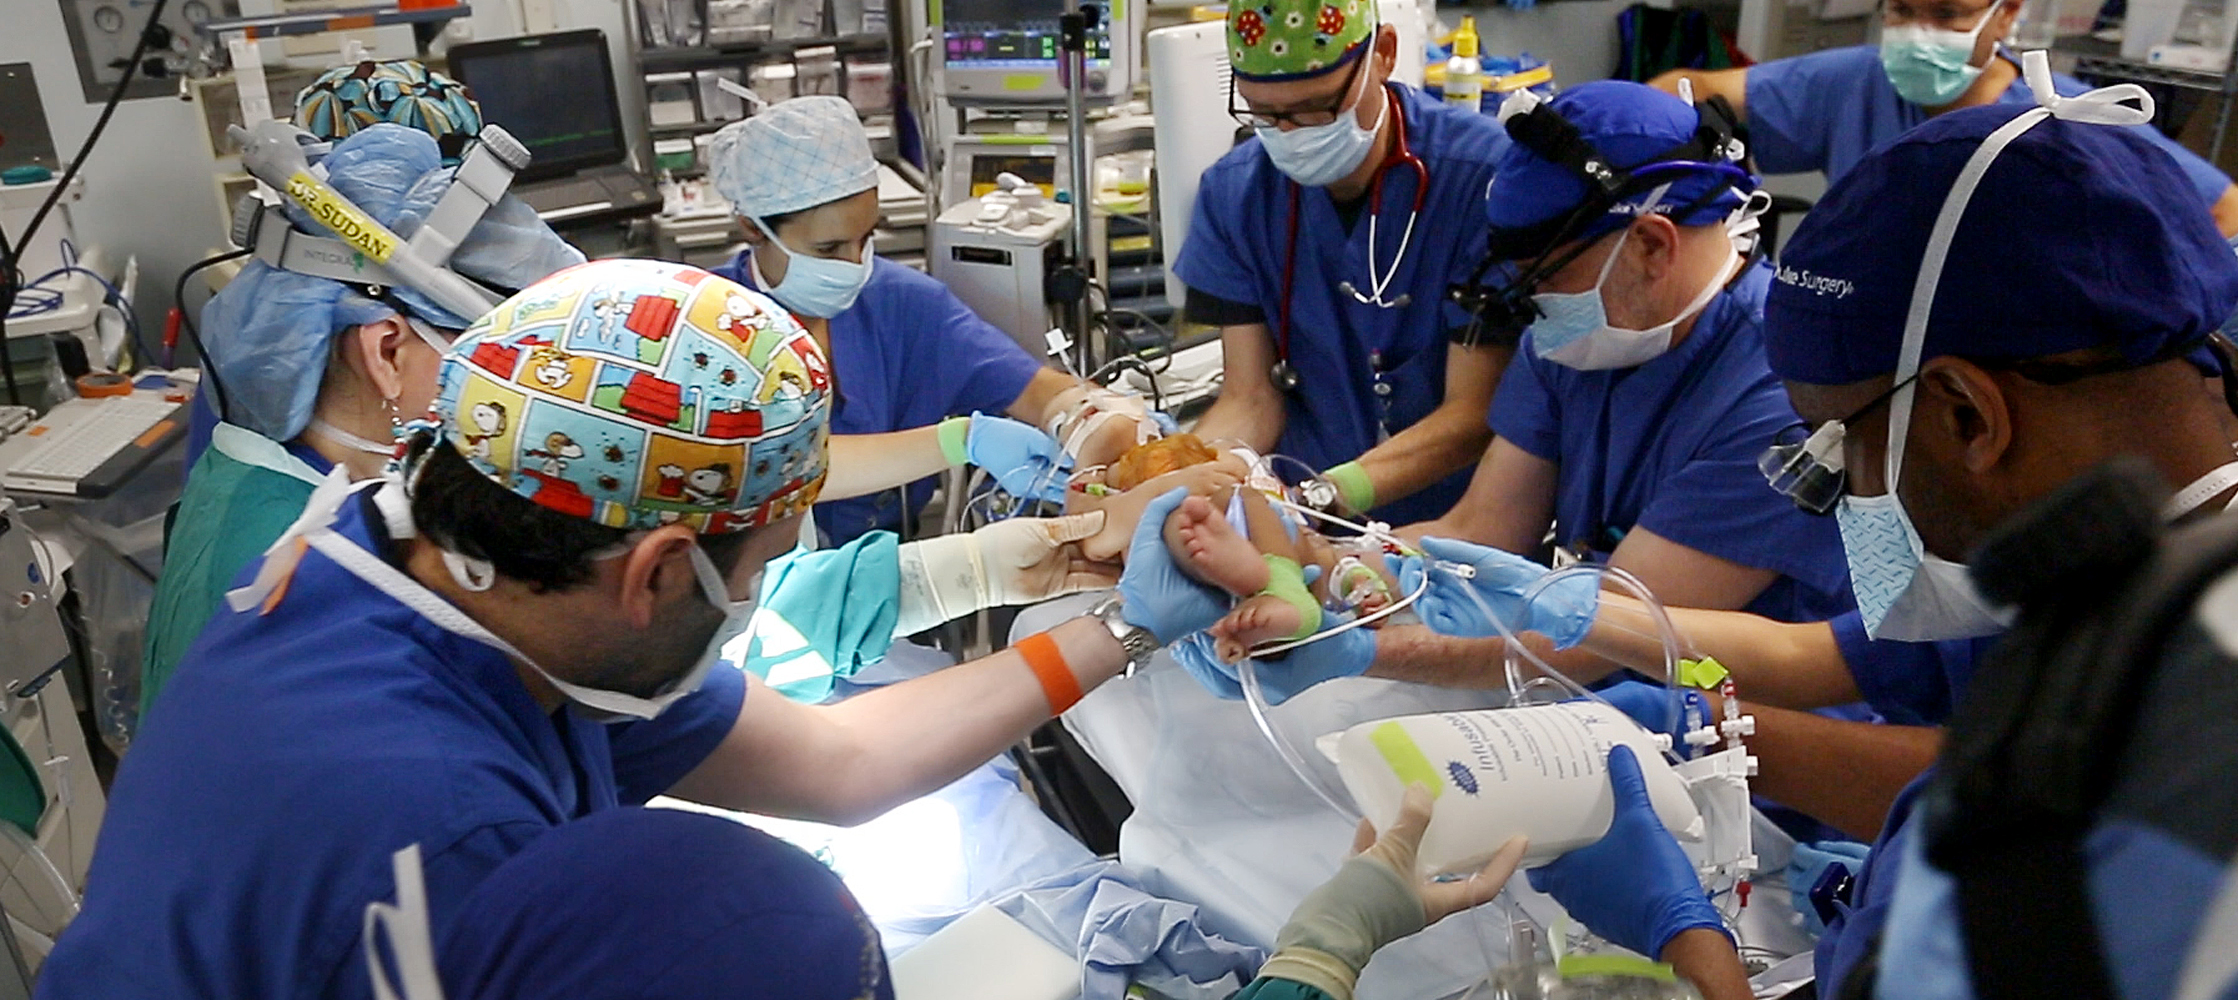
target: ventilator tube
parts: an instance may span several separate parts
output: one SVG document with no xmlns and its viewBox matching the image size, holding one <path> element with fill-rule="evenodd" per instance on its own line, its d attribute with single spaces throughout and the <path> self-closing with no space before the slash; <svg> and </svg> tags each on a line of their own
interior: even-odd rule
<svg viewBox="0 0 2238 1000">
<path fill-rule="evenodd" d="M 1591 700 L 1533 706 L 1411 716 L 1366 722 L 1322 738 L 1319 748 L 1336 763 L 1341 779 L 1365 817 L 1382 830 L 1395 821 L 1407 785 L 1428 785 L 1434 797 L 1432 817 L 1417 858 L 1424 876 L 1473 873 L 1515 834 L 1529 838 L 1525 867 L 1542 864 L 1601 839 L 1613 818 L 1614 796 L 1606 770 L 1607 752 L 1616 744 L 1630 745 L 1641 767 L 1652 805 L 1665 826 L 1682 842 L 1702 840 L 1706 826 L 1686 788 L 1649 733 L 1613 707 Z"/>
</svg>

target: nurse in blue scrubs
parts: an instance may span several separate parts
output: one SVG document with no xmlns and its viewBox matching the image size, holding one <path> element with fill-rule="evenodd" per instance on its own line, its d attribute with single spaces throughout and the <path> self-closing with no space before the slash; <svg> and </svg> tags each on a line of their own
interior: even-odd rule
<svg viewBox="0 0 2238 1000">
<path fill-rule="evenodd" d="M 1744 119 L 1757 166 L 1767 174 L 1824 172 L 1829 182 L 1837 180 L 1869 152 L 1938 114 L 1989 104 L 2033 105 L 2036 95 L 2022 75 L 2017 56 L 2002 45 L 2020 16 L 2022 0 L 1890 0 L 1882 5 L 1883 28 L 1879 44 L 1837 48 L 1730 70 L 1673 70 L 1651 82 L 1675 94 L 1682 80 L 1690 81 L 1697 99 L 1724 96 Z M 2131 128 L 2174 158 L 2225 236 L 2238 235 L 2238 191 L 2223 172 L 2147 124 Z M 2050 77 L 2059 96 L 2074 96 L 2089 88 L 2063 73 Z"/>
<path fill-rule="evenodd" d="M 1229 6 L 1228 37 L 1238 119 L 1257 133 L 1205 171 L 1175 272 L 1189 289 L 1186 317 L 1221 328 L 1225 353 L 1223 393 L 1195 428 L 1206 439 L 1228 438 L 1301 460 L 1333 481 L 1345 506 L 1396 524 L 1436 517 L 1458 499 L 1489 436 L 1482 421 L 1513 345 L 1479 342 L 1447 294 L 1483 257 L 1471 225 L 1507 137 L 1490 117 L 1455 109 L 1390 78 L 1399 47 L 1396 29 L 1378 23 L 1370 0 L 1265 0 Z"/>
<path fill-rule="evenodd" d="M 1071 441 L 1083 465 L 1116 458 L 1112 442 L 1130 445 L 1159 433 L 1141 400 L 1095 387 L 1044 364 L 923 272 L 874 256 L 869 241 L 879 220 L 878 167 L 855 109 L 842 98 L 812 95 L 775 104 L 717 134 L 712 150 L 712 181 L 743 221 L 749 249 L 714 272 L 770 295 L 818 334 L 833 362 L 840 397 L 833 418 L 833 480 L 815 511 L 818 528 L 834 546 L 876 529 L 898 530 L 913 520 L 933 491 L 932 475 L 969 458 L 1017 492 L 1033 485 L 1063 442 Z M 1047 433 L 1008 422 L 957 421 L 973 414 L 1012 416 Z"/>
</svg>

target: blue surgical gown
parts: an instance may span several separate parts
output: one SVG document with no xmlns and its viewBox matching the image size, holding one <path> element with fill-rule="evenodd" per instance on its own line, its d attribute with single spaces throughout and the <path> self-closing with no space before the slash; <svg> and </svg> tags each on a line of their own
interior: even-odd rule
<svg viewBox="0 0 2238 1000">
<path fill-rule="evenodd" d="M 1998 641 L 1999 636 L 1931 642 L 1912 642 L 1868 639 L 1859 612 L 1851 611 L 1829 622 L 1838 647 L 1865 702 L 1887 721 L 1899 725 L 1940 725 L 1946 722 L 1971 678 L 1975 664 Z"/>
<path fill-rule="evenodd" d="M 1830 182 L 1837 180 L 1871 151 L 1928 120 L 1926 110 L 1899 97 L 1880 64 L 1877 46 L 1865 45 L 1828 50 L 1749 66 L 1746 78 L 1746 111 L 1750 148 L 1763 172 L 1772 174 L 1823 171 Z M 2175 158 L 2207 204 L 2218 200 L 2230 184 L 2228 176 L 2149 125 L 2130 126 Z M 2016 78 L 1998 100 L 2002 103 L 2034 104 L 2035 95 L 2023 79 Z M 2091 89 L 2077 79 L 2055 74 L 2055 87 L 2062 96 L 2072 96 Z M 2012 54 L 2000 49 L 2000 57 L 2013 61 Z"/>
<path fill-rule="evenodd" d="M 1508 137 L 1490 117 L 1452 108 L 1412 87 L 1394 84 L 1412 151 L 1424 164 L 1430 181 L 1424 191 L 1411 168 L 1386 167 L 1371 264 L 1378 276 L 1393 265 L 1414 199 L 1420 198 L 1419 220 L 1385 297 L 1411 296 L 1404 307 L 1387 309 L 1358 302 L 1338 284 L 1369 288 L 1372 205 L 1348 228 L 1325 188 L 1303 190 L 1296 219 L 1288 212 L 1293 184 L 1275 168 L 1256 136 L 1245 141 L 1204 171 L 1187 237 L 1173 270 L 1188 287 L 1228 301 L 1259 306 L 1279 348 L 1285 272 L 1295 267 L 1288 360 L 1299 376 L 1299 389 L 1285 399 L 1286 423 L 1274 449 L 1320 470 L 1348 461 L 1430 414 L 1443 400 L 1449 333 L 1467 321 L 1445 293 L 1468 277 L 1482 257 L 1483 196 Z M 1385 504 L 1372 514 L 1390 523 L 1409 523 L 1443 516 L 1465 491 L 1472 468 L 1464 468 L 1411 496 Z M 1293 226 L 1297 237 L 1295 261 L 1285 256 Z M 1390 392 L 1375 393 L 1378 367 Z"/>
<path fill-rule="evenodd" d="M 909 267 L 875 258 L 871 276 L 855 304 L 830 321 L 830 352 L 839 396 L 830 427 L 833 434 L 874 434 L 913 429 L 974 412 L 1006 414 L 1043 365 L 1004 332 L 983 320 L 937 280 Z M 903 518 L 898 490 L 885 490 L 869 496 L 818 503 L 813 510 L 819 527 L 831 545 L 843 544 L 874 529 L 899 530 Z M 747 253 L 713 271 L 750 287 L 757 287 Z M 907 487 L 911 512 L 922 510 L 935 484 L 930 476 Z"/>
<path fill-rule="evenodd" d="M 530 839 L 564 821 L 662 793 L 701 762 L 733 727 L 745 696 L 743 674 L 718 667 L 703 688 L 651 721 L 609 726 L 538 707 L 507 657 L 487 645 L 447 632 L 312 550 L 271 614 L 220 612 L 188 653 L 120 768 L 97 844 L 83 908 L 41 970 L 38 997 L 116 1000 L 362 998 L 371 994 L 358 939 L 367 903 L 395 898 L 390 853 L 411 843 L 421 845 L 437 938 L 469 889 Z M 336 530 L 378 556 L 368 496 L 345 502 Z"/>
<path fill-rule="evenodd" d="M 1494 433 L 1557 467 L 1556 544 L 1604 559 L 1625 533 L 1639 527 L 1700 552 L 1781 574 L 1745 610 L 1784 622 L 1820 621 L 1853 608 L 1845 559 L 1834 518 L 1808 515 L 1766 484 L 1756 461 L 1777 433 L 1799 420 L 1766 362 L 1762 342 L 1763 301 L 1771 279 L 1769 268 L 1755 265 L 1709 304 L 1683 340 L 1667 353 L 1633 369 L 1580 371 L 1535 356 L 1529 331 L 1507 369 L 1492 405 L 1489 423 Z"/>
</svg>

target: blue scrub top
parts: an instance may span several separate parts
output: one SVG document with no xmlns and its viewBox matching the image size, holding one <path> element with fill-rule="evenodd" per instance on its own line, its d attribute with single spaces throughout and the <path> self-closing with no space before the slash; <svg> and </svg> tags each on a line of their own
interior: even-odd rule
<svg viewBox="0 0 2238 1000">
<path fill-rule="evenodd" d="M 1868 639 L 1859 613 L 1853 610 L 1829 622 L 1839 649 L 1866 703 L 1889 722 L 1901 725 L 1940 725 L 1947 721 L 1970 680 L 1976 664 L 1998 640 L 1999 636 L 1932 642 L 1912 642 Z"/>
<path fill-rule="evenodd" d="M 1928 119 L 1927 111 L 1900 98 L 1883 70 L 1876 46 L 1866 45 L 1828 50 L 1759 64 L 1747 69 L 1745 102 L 1750 148 L 1763 172 L 1772 174 L 1823 171 L 1830 182 L 1838 179 L 1870 152 Z M 2227 175 L 2149 125 L 2129 126 L 2175 158 L 2207 204 L 2217 201 L 2231 183 Z M 2016 78 L 1998 99 L 2000 103 L 2034 104 L 2036 98 L 2024 79 Z M 2091 88 L 2071 76 L 2055 74 L 2055 88 L 2063 97 L 2079 94 Z M 2018 63 L 2010 53 L 2000 48 L 1999 57 Z"/>
<path fill-rule="evenodd" d="M 572 819 L 662 793 L 700 763 L 732 728 L 745 697 L 743 673 L 713 670 L 704 688 L 647 722 L 608 726 L 538 706 L 503 653 L 440 628 L 312 550 L 305 555 L 283 599 L 270 614 L 220 612 L 187 655 L 121 766 L 98 839 L 83 908 L 41 970 L 37 994 L 41 998 L 359 998 L 371 996 L 359 940 L 366 904 L 395 898 L 390 853 L 420 843 L 437 938 L 470 888 L 539 833 Z M 378 555 L 368 494 L 345 503 L 336 530 Z"/>
<path fill-rule="evenodd" d="M 1768 266 L 1751 266 L 1708 306 L 1676 348 L 1637 368 L 1583 372 L 1537 357 L 1528 331 L 1491 405 L 1490 429 L 1520 448 L 1558 466 L 1555 543 L 1574 550 L 1581 541 L 1597 559 L 1605 559 L 1621 535 L 1638 527 L 1710 555 L 1783 574 L 1745 609 L 1782 622 L 1823 621 L 1853 608 L 1846 561 L 1834 518 L 1808 515 L 1766 485 L 1756 460 L 1778 432 L 1800 420 L 1766 363 L 1762 341 L 1763 302 L 1772 277 Z"/>
<path fill-rule="evenodd" d="M 1187 238 L 1173 269 L 1188 288 L 1261 309 L 1279 350 L 1285 269 L 1295 266 L 1288 359 L 1299 375 L 1300 388 L 1285 399 L 1286 423 L 1275 450 L 1321 470 L 1351 460 L 1432 412 L 1443 400 L 1448 335 L 1468 319 L 1446 296 L 1449 286 L 1465 281 L 1482 257 L 1483 196 L 1508 137 L 1491 117 L 1455 109 L 1409 86 L 1394 84 L 1390 89 L 1403 109 L 1411 151 L 1425 164 L 1430 182 L 1423 192 L 1412 169 L 1395 165 L 1385 171 L 1373 262 L 1378 274 L 1393 264 L 1414 198 L 1423 198 L 1415 233 L 1385 296 L 1410 295 L 1407 306 L 1388 309 L 1358 302 L 1337 285 L 1369 286 L 1369 211 L 1347 228 L 1326 188 L 1303 189 L 1295 221 L 1288 210 L 1294 184 L 1274 166 L 1256 137 L 1248 139 L 1204 171 Z M 1463 495 L 1472 470 L 1466 467 L 1406 498 L 1386 504 L 1371 513 L 1380 520 L 1401 524 L 1441 517 Z M 1391 393 L 1378 397 L 1372 359 L 1377 358 Z M 1285 259 L 1293 221 L 1298 236 L 1295 262 Z"/>
<path fill-rule="evenodd" d="M 830 351 L 838 397 L 830 425 L 833 434 L 874 434 L 913 429 L 977 411 L 1005 415 L 1043 365 L 1003 331 L 983 320 L 937 280 L 906 266 L 877 257 L 870 278 L 853 306 L 830 320 Z M 813 507 L 818 526 L 832 545 L 843 544 L 871 530 L 898 530 L 902 517 L 898 490 L 886 490 L 864 497 L 822 502 Z M 747 252 L 713 272 L 758 289 Z M 907 485 L 910 511 L 921 510 L 933 491 L 936 476 Z"/>
</svg>

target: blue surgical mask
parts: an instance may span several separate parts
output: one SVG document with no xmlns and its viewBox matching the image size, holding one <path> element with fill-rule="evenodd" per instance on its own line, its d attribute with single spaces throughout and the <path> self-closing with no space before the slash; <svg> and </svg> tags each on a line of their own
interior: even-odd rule
<svg viewBox="0 0 2238 1000">
<path fill-rule="evenodd" d="M 757 217 L 752 223 L 787 253 L 788 261 L 785 278 L 764 290 L 786 308 L 799 315 L 823 318 L 834 318 L 851 307 L 871 276 L 874 253 L 866 242 L 861 263 L 812 256 L 787 245 Z"/>
<path fill-rule="evenodd" d="M 1370 152 L 1377 132 L 1389 111 L 1390 97 L 1386 94 L 1373 126 L 1363 127 L 1357 121 L 1356 106 L 1346 108 L 1335 121 L 1319 126 L 1303 126 L 1284 131 L 1277 127 L 1258 127 L 1254 130 L 1275 166 L 1298 184 L 1309 187 L 1325 187 L 1345 177 L 1358 168 Z"/>
<path fill-rule="evenodd" d="M 1954 102 L 1984 72 L 1984 68 L 1970 65 L 1979 36 L 1996 14 L 1993 7 L 1971 31 L 1955 31 L 1914 23 L 1883 27 L 1879 50 L 1883 68 L 1895 90 L 1905 101 L 1925 107 L 1940 107 Z"/>
<path fill-rule="evenodd" d="M 1615 328 L 1609 321 L 1603 289 L 1629 235 L 1627 227 L 1610 254 L 1591 289 L 1576 293 L 1537 293 L 1531 297 L 1542 315 L 1529 329 L 1533 351 L 1538 357 L 1577 370 L 1590 371 L 1638 367 L 1668 352 L 1676 325 L 1705 308 L 1721 291 L 1733 268 L 1722 269 L 1701 289 L 1694 300 L 1666 322 L 1644 329 Z M 1651 195 L 1643 212 L 1652 212 L 1662 195 L 1661 189 Z"/>
<path fill-rule="evenodd" d="M 1973 585 L 1967 566 L 1929 554 L 1895 492 L 1902 469 L 1903 437 L 1892 436 L 1887 467 L 1892 473 L 1885 493 L 1870 497 L 1842 496 L 1835 511 L 1865 634 L 1870 638 L 1918 642 L 1968 638 L 1998 633 L 2009 627 L 2010 615 L 1987 602 Z M 1899 407 L 1908 414 L 1915 388 L 1906 384 L 1890 401 L 1892 416 Z M 1908 419 L 1890 427 L 1893 436 L 1908 430 Z"/>
</svg>

